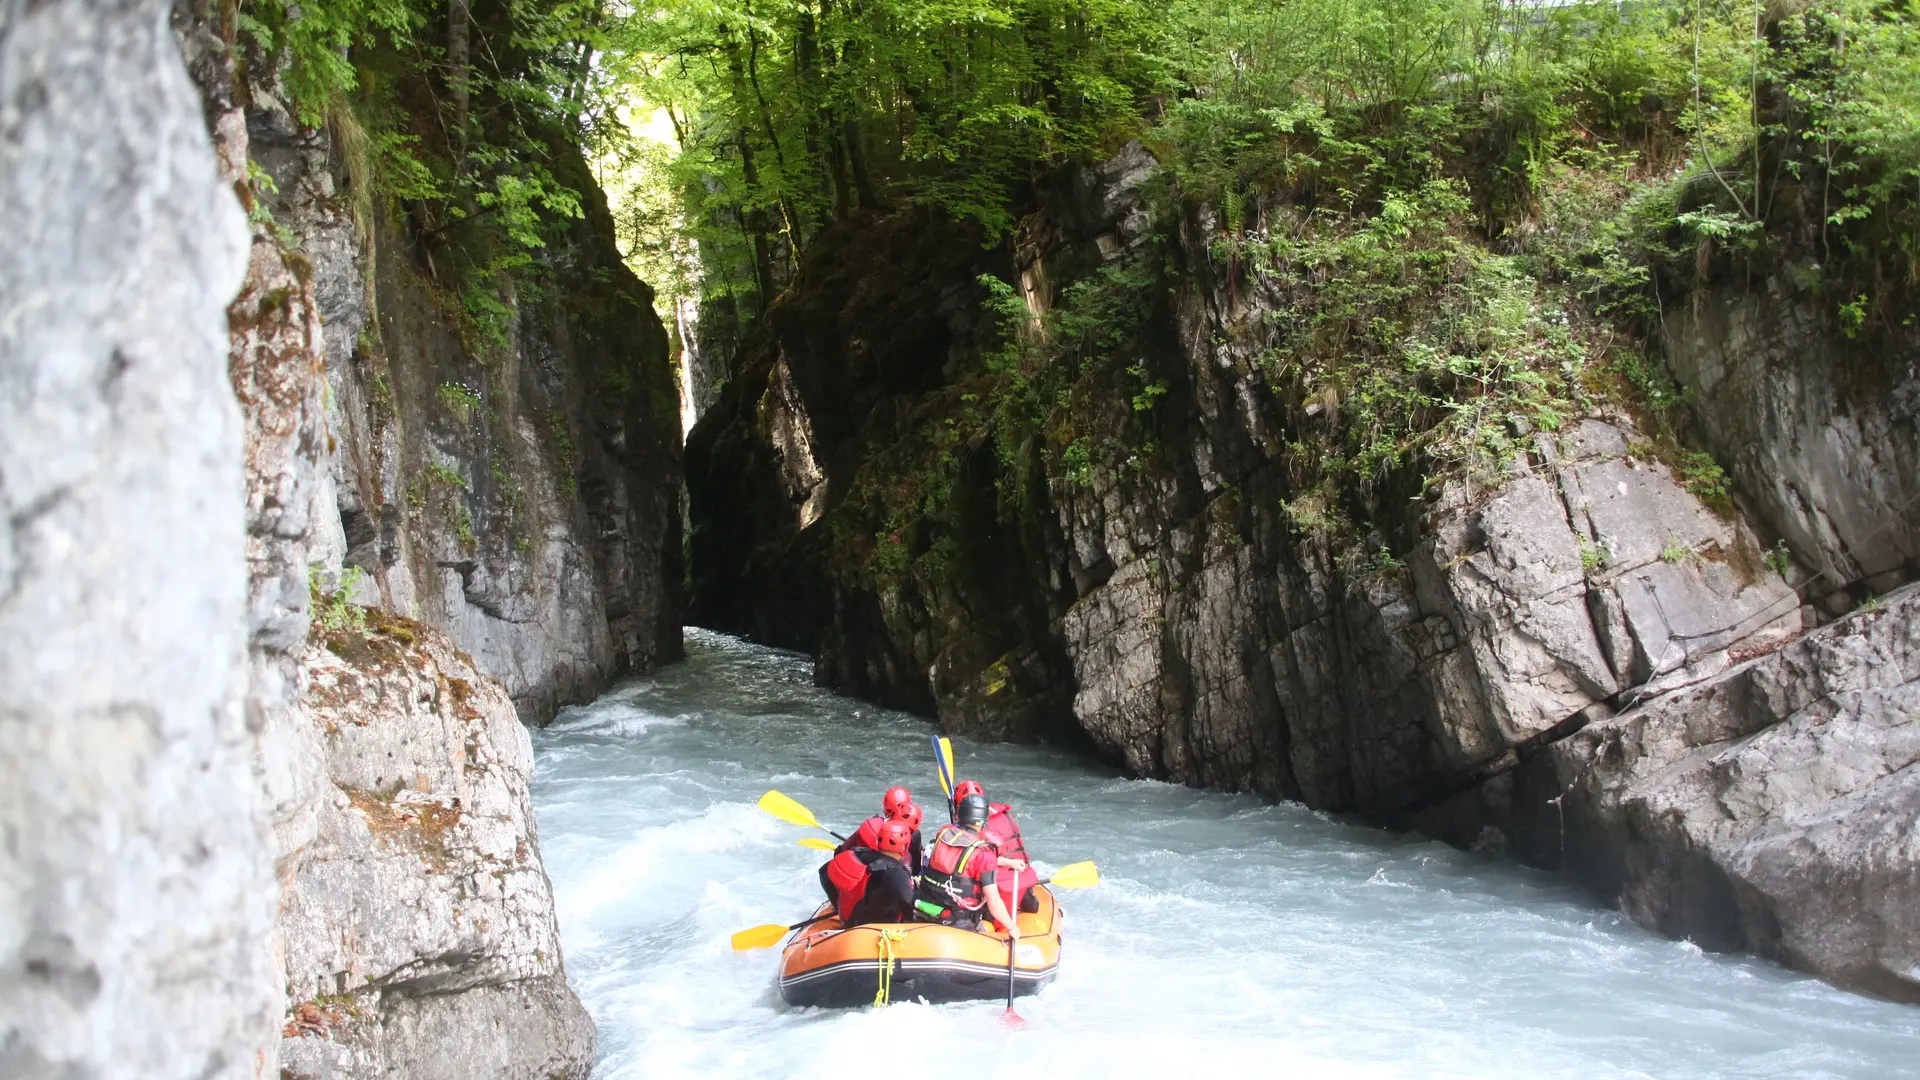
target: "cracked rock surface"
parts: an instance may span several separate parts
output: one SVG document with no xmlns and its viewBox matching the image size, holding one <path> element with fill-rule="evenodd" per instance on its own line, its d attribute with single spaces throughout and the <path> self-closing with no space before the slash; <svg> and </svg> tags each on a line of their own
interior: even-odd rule
<svg viewBox="0 0 1920 1080">
<path fill-rule="evenodd" d="M 532 769 L 531 743 L 501 683 L 483 673 L 440 632 L 410 620 L 374 615 L 367 630 L 339 629 L 307 651 L 305 712 L 324 749 L 325 777 L 317 834 L 288 883 L 282 912 L 290 1007 L 281 1060 L 293 1076 L 319 1078 L 402 1076 L 414 1080 L 585 1078 L 592 1065 L 595 1037 L 591 1020 L 566 982 L 550 885 L 542 865 L 528 790 Z"/>
<path fill-rule="evenodd" d="M 1564 791 L 1566 865 L 1639 921 L 1713 948 L 1750 950 L 1878 995 L 1920 1003 L 1920 818 L 1920 589 L 1908 587 L 1879 607 L 1841 620 L 1769 654 L 1583 730 L 1538 760 L 1530 785 Z M 1534 835 L 1543 861 L 1559 856 L 1543 810 Z"/>
</svg>

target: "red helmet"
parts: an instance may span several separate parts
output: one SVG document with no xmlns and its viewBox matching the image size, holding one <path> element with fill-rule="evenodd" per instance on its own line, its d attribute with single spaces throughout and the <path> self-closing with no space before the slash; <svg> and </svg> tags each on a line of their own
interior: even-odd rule
<svg viewBox="0 0 1920 1080">
<path fill-rule="evenodd" d="M 953 800 L 956 804 L 970 794 L 985 795 L 983 786 L 976 780 L 961 780 L 955 785 L 952 795 Z"/>
<path fill-rule="evenodd" d="M 904 822 L 909 829 L 918 830 L 923 820 L 923 813 L 916 803 L 906 802 L 895 806 L 888 815 L 890 820 Z"/>
<path fill-rule="evenodd" d="M 903 821 L 896 819 L 883 823 L 878 834 L 878 851 L 898 856 L 904 856 L 909 850 L 912 829 Z"/>
<path fill-rule="evenodd" d="M 895 786 L 890 788 L 884 793 L 882 803 L 882 816 L 892 817 L 897 806 L 912 803 L 912 797 L 908 789 L 903 786 Z"/>
</svg>

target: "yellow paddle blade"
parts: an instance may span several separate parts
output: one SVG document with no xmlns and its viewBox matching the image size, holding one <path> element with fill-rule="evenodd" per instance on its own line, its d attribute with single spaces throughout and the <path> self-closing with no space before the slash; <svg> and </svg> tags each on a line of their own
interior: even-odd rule
<svg viewBox="0 0 1920 1080">
<path fill-rule="evenodd" d="M 732 934 L 731 942 L 734 951 L 744 951 L 768 947 L 777 943 L 787 934 L 789 927 L 779 924 L 765 924 Z"/>
<path fill-rule="evenodd" d="M 809 837 L 797 841 L 797 845 L 817 850 L 831 852 L 836 850 L 836 844 L 823 838 Z"/>
<path fill-rule="evenodd" d="M 954 758 L 950 740 L 945 737 L 937 737 L 935 741 L 938 755 L 937 766 L 938 778 L 944 794 L 951 799 L 955 776 Z"/>
<path fill-rule="evenodd" d="M 758 802 L 758 808 L 783 821 L 797 825 L 825 829 L 810 810 L 801 804 L 777 791 L 768 791 Z"/>
<path fill-rule="evenodd" d="M 1098 884 L 1100 879 L 1096 864 L 1091 861 L 1084 861 L 1063 866 L 1054 871 L 1048 880 L 1051 885 L 1058 888 L 1075 889 L 1091 887 Z"/>
</svg>

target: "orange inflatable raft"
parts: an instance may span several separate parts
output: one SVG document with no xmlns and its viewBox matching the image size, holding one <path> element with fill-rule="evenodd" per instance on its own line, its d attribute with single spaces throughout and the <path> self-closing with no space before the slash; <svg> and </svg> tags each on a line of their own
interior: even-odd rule
<svg viewBox="0 0 1920 1080">
<path fill-rule="evenodd" d="M 787 1003 L 795 1006 L 850 1007 L 920 999 L 929 1003 L 1005 999 L 1008 983 L 1008 939 L 1005 933 L 963 930 L 934 923 L 867 924 L 846 929 L 824 904 L 814 915 L 830 917 L 796 931 L 784 949 L 778 980 L 780 993 Z M 1031 890 L 1039 902 L 1037 911 L 1019 915 L 1021 937 L 1014 960 L 1013 984 L 1016 996 L 1032 995 L 1055 979 L 1060 959 L 1062 915 L 1056 899 L 1044 885 Z"/>
</svg>

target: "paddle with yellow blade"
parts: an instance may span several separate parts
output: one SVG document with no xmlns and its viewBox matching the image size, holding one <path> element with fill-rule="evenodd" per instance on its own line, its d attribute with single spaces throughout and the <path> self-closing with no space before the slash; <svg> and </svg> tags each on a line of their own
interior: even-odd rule
<svg viewBox="0 0 1920 1080">
<path fill-rule="evenodd" d="M 1057 888 L 1074 889 L 1088 888 L 1098 884 L 1100 879 L 1096 864 L 1090 860 L 1065 865 L 1057 869 L 1047 878 L 1041 880 L 1035 884 L 1050 884 Z"/>
<path fill-rule="evenodd" d="M 745 951 L 768 947 L 775 944 L 789 931 L 797 930 L 832 917 L 835 913 L 831 912 L 793 925 L 765 924 L 737 932 L 731 936 L 732 949 L 736 951 Z"/>
<path fill-rule="evenodd" d="M 829 829 L 818 820 L 808 808 L 776 790 L 767 792 L 758 802 L 758 808 L 783 821 L 796 825 L 820 829 L 845 842 L 846 837 Z"/>
<path fill-rule="evenodd" d="M 955 813 L 952 798 L 953 789 L 956 782 L 953 753 L 950 740 L 942 736 L 932 736 L 931 739 L 936 758 L 936 766 L 937 778 L 949 804 L 949 817 L 951 821 Z"/>
<path fill-rule="evenodd" d="M 1050 884 L 1057 888 L 1076 889 L 1091 887 L 1099 883 L 1099 876 L 1096 864 L 1090 860 L 1060 866 L 1047 878 L 1041 880 L 1035 885 Z M 1008 942 L 1009 955 L 1007 997 L 1004 1019 L 1012 1027 L 1024 1026 L 1025 1020 L 1018 1015 L 1013 1006 L 1015 983 L 1015 941 L 1010 934 Z"/>
<path fill-rule="evenodd" d="M 808 808 L 778 791 L 768 791 L 758 802 L 758 807 L 773 816 L 790 824 L 821 829 L 838 838 L 845 838 L 826 828 Z M 731 938 L 732 948 L 738 952 L 767 947 L 777 943 L 786 933 L 832 917 L 830 913 L 792 925 L 766 924 L 735 933 Z M 830 852 L 837 849 L 833 843 L 818 837 L 808 837 L 797 841 L 798 845 L 812 849 Z"/>
</svg>

